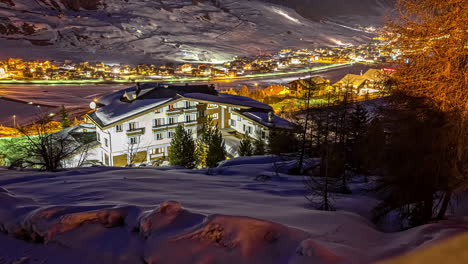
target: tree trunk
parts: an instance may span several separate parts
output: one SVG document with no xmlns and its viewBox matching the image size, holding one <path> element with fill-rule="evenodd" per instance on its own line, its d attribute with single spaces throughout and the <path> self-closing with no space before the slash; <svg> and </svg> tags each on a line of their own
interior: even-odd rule
<svg viewBox="0 0 468 264">
<path fill-rule="evenodd" d="M 447 209 L 452 196 L 452 190 L 447 190 L 449 191 L 445 191 L 443 200 L 442 204 L 440 208 L 436 219 L 438 220 L 442 220 L 445 216 L 445 213 Z"/>
</svg>

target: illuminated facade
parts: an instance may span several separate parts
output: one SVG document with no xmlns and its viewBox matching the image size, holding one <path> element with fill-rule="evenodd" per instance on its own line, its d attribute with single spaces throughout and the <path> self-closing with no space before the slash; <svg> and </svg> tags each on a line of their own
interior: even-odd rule
<svg viewBox="0 0 468 264">
<path fill-rule="evenodd" d="M 205 85 L 191 86 L 173 86 L 149 83 L 119 91 L 90 104 L 97 110 L 87 115 L 89 121 L 96 125 L 96 135 L 100 145 L 100 161 L 104 164 L 110 166 L 124 166 L 128 164 L 151 164 L 167 157 L 171 140 L 177 126 L 181 125 L 196 138 L 205 125 L 217 125 L 223 132 L 235 135 L 249 134 L 266 140 L 270 129 L 293 129 L 293 124 L 274 115 L 271 107 L 247 97 L 218 93 L 213 87 Z M 235 157 L 237 153 L 228 153 Z"/>
</svg>

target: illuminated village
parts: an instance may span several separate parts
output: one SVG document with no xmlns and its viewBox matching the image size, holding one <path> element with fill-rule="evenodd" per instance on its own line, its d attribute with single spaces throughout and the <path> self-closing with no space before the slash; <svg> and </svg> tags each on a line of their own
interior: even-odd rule
<svg viewBox="0 0 468 264">
<path fill-rule="evenodd" d="M 265 73 L 275 74 L 309 67 L 322 64 L 363 63 L 379 63 L 390 62 L 395 51 L 380 42 L 365 44 L 357 46 L 345 46 L 341 47 L 293 50 L 288 49 L 282 50 L 275 54 L 244 58 L 236 58 L 222 64 L 181 64 L 167 63 L 159 66 L 143 64 L 136 65 L 120 64 L 107 64 L 100 62 L 78 62 L 66 61 L 62 62 L 50 61 L 28 61 L 21 59 L 11 58 L 0 62 L 0 81 L 4 83 L 9 81 L 34 80 L 61 81 L 65 80 L 76 81 L 94 80 L 113 81 L 121 80 L 126 81 L 150 81 L 155 79 L 214 78 L 233 78 Z"/>
</svg>

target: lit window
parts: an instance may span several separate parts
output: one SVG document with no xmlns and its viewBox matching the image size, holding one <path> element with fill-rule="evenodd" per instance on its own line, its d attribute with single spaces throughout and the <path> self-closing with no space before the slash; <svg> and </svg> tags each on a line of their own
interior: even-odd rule
<svg viewBox="0 0 468 264">
<path fill-rule="evenodd" d="M 168 107 L 168 111 L 174 111 L 175 110 L 174 105 L 175 104 L 169 104 Z"/>
<path fill-rule="evenodd" d="M 116 125 L 115 130 L 116 128 L 116 132 L 122 132 L 123 131 L 123 127 L 120 123 L 120 125 Z"/>
<path fill-rule="evenodd" d="M 209 120 L 218 119 L 218 113 L 215 113 L 208 115 L 208 118 Z"/>
<path fill-rule="evenodd" d="M 150 153 L 151 155 L 164 154 L 164 149 L 163 147 L 161 148 L 156 148 L 151 150 Z"/>
</svg>

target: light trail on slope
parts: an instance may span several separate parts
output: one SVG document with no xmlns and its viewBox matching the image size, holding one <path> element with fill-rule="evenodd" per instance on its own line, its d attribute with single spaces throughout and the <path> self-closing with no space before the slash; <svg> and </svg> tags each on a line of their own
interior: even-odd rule
<svg viewBox="0 0 468 264">
<path fill-rule="evenodd" d="M 364 30 L 356 28 L 355 28 L 348 26 L 340 24 L 330 21 L 325 21 L 325 23 L 331 24 L 337 26 L 345 28 L 351 30 L 360 32 L 371 33 L 375 33 L 373 32 Z"/>
</svg>

